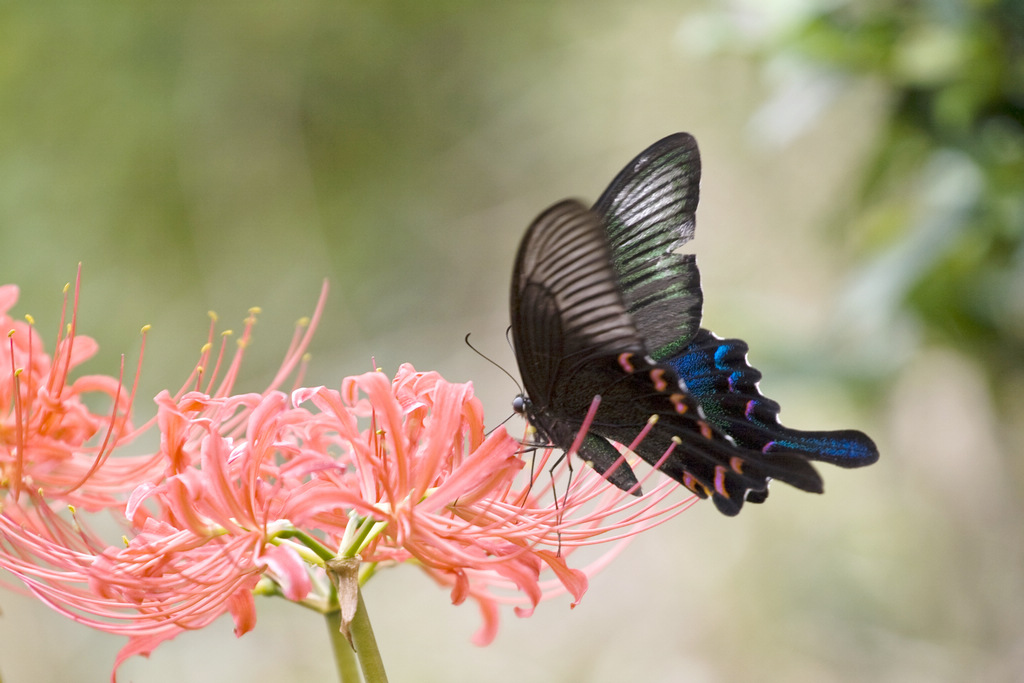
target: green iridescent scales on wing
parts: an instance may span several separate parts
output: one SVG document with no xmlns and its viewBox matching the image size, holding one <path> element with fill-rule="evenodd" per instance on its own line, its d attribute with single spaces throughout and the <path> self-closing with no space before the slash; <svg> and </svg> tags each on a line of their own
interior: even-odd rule
<svg viewBox="0 0 1024 683">
<path fill-rule="evenodd" d="M 643 332 L 651 356 L 657 361 L 673 356 L 682 350 L 700 326 L 702 299 L 699 275 L 694 255 L 674 253 L 693 238 L 701 169 L 696 141 L 689 134 L 679 133 L 660 140 L 632 160 L 616 177 L 592 208 L 605 218 L 612 263 L 617 275 L 627 309 Z"/>
</svg>

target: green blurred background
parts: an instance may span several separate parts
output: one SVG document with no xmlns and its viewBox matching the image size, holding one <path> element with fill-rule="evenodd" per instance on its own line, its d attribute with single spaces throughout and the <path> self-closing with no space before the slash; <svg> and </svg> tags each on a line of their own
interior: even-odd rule
<svg viewBox="0 0 1024 683">
<path fill-rule="evenodd" d="M 408 362 L 475 385 L 494 425 L 505 417 L 516 386 L 462 344 L 464 334 L 510 369 L 515 365 L 504 338 L 511 260 L 525 226 L 541 209 L 568 195 L 593 200 L 627 160 L 662 135 L 686 129 L 700 140 L 704 169 L 696 248 L 704 282 L 706 327 L 746 339 L 788 426 L 808 428 L 861 427 L 879 442 L 881 461 L 863 472 L 823 468 L 828 494 L 819 498 L 776 486 L 768 504 L 727 520 L 704 504 L 640 538 L 593 582 L 581 605 L 570 612 L 567 597 L 543 604 L 529 620 L 506 613 L 497 642 L 483 650 L 469 643 L 479 617 L 409 566 L 380 574 L 365 589 L 380 644 L 393 681 L 1011 681 L 1024 677 L 1024 601 L 1020 398 L 1024 381 L 1024 16 L 1016 0 L 883 2 L 480 2 L 108 3 L 7 3 L 0 7 L 0 279 L 23 287 L 18 313 L 32 313 L 52 341 L 62 287 L 84 263 L 80 331 L 98 339 L 102 353 L 82 370 L 114 374 L 120 352 L 136 355 L 140 326 L 151 324 L 140 397 L 181 385 L 205 340 L 208 308 L 237 328 L 250 305 L 264 308 L 239 389 L 259 390 L 274 371 L 297 318 L 311 311 L 323 277 L 332 285 L 307 382 L 337 385 L 344 375 Z M 261 600 L 257 630 L 236 641 L 227 618 L 124 665 L 123 681 L 332 681 L 329 649 L 319 617 L 279 601 Z M 6 683 L 105 679 L 122 640 L 81 628 L 25 597 L 0 594 L 0 670 Z M 141 398 L 138 416 L 152 416 L 152 403 Z"/>
</svg>

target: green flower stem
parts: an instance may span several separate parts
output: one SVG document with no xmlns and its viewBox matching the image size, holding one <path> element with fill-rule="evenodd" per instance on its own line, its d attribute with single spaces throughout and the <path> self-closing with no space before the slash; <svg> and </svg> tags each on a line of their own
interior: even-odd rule
<svg viewBox="0 0 1024 683">
<path fill-rule="evenodd" d="M 341 683 L 361 683 L 361 677 L 355 652 L 350 644 L 341 633 L 341 617 L 340 610 L 334 610 L 325 614 L 327 626 L 338 674 L 338 678 Z"/>
<path fill-rule="evenodd" d="M 357 588 L 358 601 L 356 611 L 350 628 L 353 642 L 366 683 L 387 683 L 387 677 L 363 598 L 360 589 Z"/>
<path fill-rule="evenodd" d="M 325 615 L 336 663 L 339 679 L 343 683 L 387 683 L 387 677 L 367 611 L 360 591 L 358 591 L 357 608 L 350 629 L 352 640 L 351 645 L 341 632 L 342 618 L 340 610 L 333 610 Z"/>
<path fill-rule="evenodd" d="M 297 539 L 305 546 L 314 552 L 321 560 L 326 561 L 331 559 L 335 554 L 325 547 L 316 539 L 298 529 L 287 529 L 275 533 L 270 539 L 272 543 L 278 539 Z"/>
<path fill-rule="evenodd" d="M 369 517 L 357 520 L 353 520 L 355 524 L 346 530 L 346 534 L 338 557 L 353 557 L 361 551 L 374 539 L 382 533 L 387 526 L 387 522 L 382 522 Z"/>
</svg>

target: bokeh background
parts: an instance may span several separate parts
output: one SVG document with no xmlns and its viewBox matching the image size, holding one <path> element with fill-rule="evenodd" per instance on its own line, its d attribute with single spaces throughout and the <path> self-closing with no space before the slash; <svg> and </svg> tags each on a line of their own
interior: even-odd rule
<svg viewBox="0 0 1024 683">
<path fill-rule="evenodd" d="M 309 382 L 337 385 L 344 375 L 408 362 L 475 385 L 494 425 L 507 416 L 515 385 L 462 344 L 464 334 L 510 370 L 516 365 L 504 339 L 511 260 L 526 224 L 542 209 L 567 195 L 593 200 L 627 160 L 662 135 L 686 129 L 700 140 L 704 170 L 696 241 L 705 292 L 705 326 L 749 341 L 765 393 L 782 404 L 785 424 L 806 428 L 861 428 L 879 442 L 881 462 L 861 472 L 823 468 L 828 492 L 821 498 L 776 486 L 768 504 L 727 520 L 704 504 L 634 541 L 570 612 L 567 598 L 543 604 L 529 620 L 506 614 L 497 642 L 482 650 L 469 643 L 479 618 L 409 566 L 378 574 L 364 591 L 392 681 L 1009 681 L 1024 678 L 1024 544 L 1021 395 L 1024 389 L 1024 12 L 1017 0 L 715 2 L 570 0 L 552 4 L 414 0 L 124 4 L 88 0 L 74 3 L 11 2 L 0 7 L 0 279 L 23 288 L 18 311 L 33 314 L 44 332 L 57 327 L 61 286 L 84 264 L 79 330 L 98 339 L 102 352 L 82 370 L 115 373 L 120 353 L 137 354 L 140 326 L 152 323 L 139 396 L 181 385 L 197 356 L 213 308 L 227 326 L 239 326 L 250 305 L 264 309 L 240 388 L 258 390 L 273 373 L 296 319 L 311 311 L 323 278 L 332 284 L 325 317 L 314 342 Z M 333 668 L 321 619 L 281 601 L 261 600 L 257 630 L 237 641 L 227 618 L 124 665 L 122 681 L 332 681 Z M 0 594 L 0 667 L 5 683 L 105 680 L 122 640 L 80 628 L 26 597 Z M 140 418 L 154 412 L 145 397 L 135 407 Z"/>
</svg>

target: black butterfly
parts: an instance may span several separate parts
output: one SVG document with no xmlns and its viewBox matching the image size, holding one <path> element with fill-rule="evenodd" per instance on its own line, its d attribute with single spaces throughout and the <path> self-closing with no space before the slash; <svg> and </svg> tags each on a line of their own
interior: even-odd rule
<svg viewBox="0 0 1024 683">
<path fill-rule="evenodd" d="M 757 391 L 761 374 L 746 362 L 747 345 L 739 340 L 722 340 L 700 327 L 702 296 L 695 257 L 674 252 L 694 235 L 701 165 L 695 139 L 681 132 L 655 143 L 624 167 L 591 210 L 573 199 L 557 203 L 539 216 L 529 228 L 518 250 L 511 290 L 512 337 L 526 393 L 513 404 L 537 430 L 542 441 L 567 451 L 576 437 L 596 395 L 601 402 L 578 454 L 619 488 L 639 493 L 638 479 L 626 463 L 609 470 L 620 456 L 612 441 L 628 446 L 653 418 L 653 426 L 634 451 L 655 466 L 670 447 L 674 450 L 659 469 L 702 497 L 710 496 L 723 514 L 737 515 L 744 501 L 763 502 L 770 478 L 779 479 L 805 491 L 822 492 L 822 481 L 809 460 L 819 460 L 850 468 L 875 463 L 879 455 L 871 439 L 859 431 L 802 432 L 778 424 L 779 405 Z"/>
</svg>

